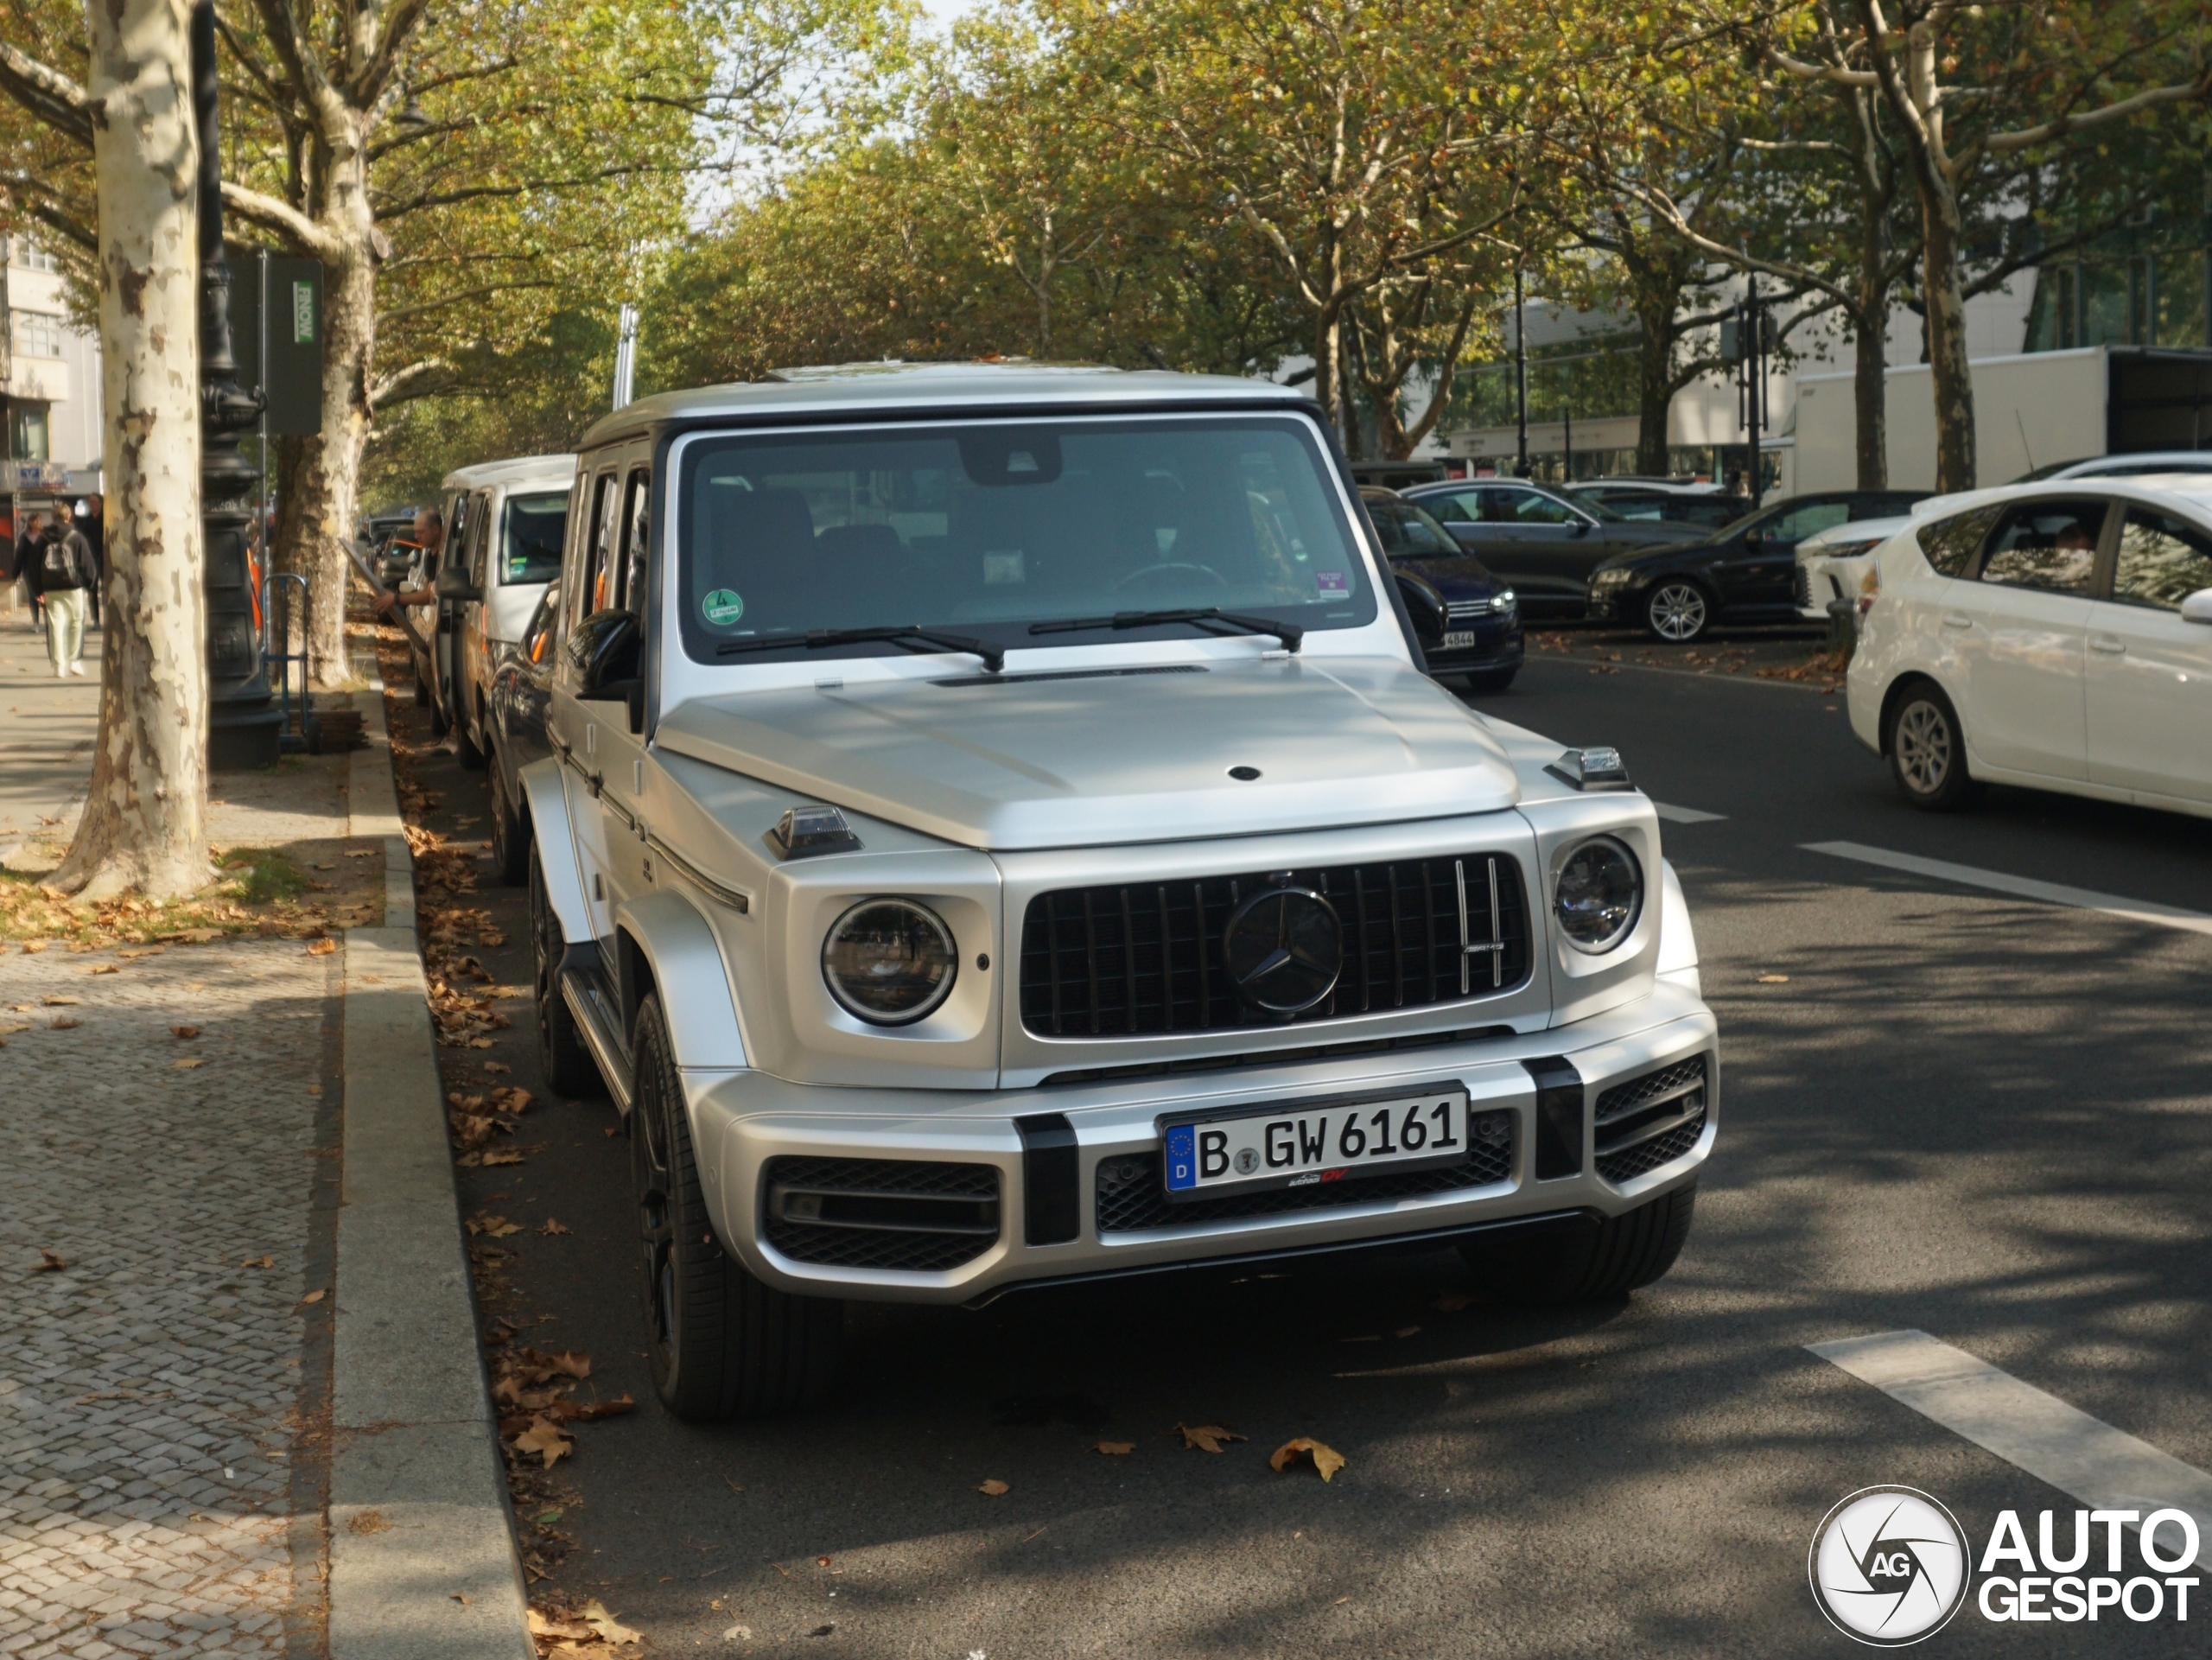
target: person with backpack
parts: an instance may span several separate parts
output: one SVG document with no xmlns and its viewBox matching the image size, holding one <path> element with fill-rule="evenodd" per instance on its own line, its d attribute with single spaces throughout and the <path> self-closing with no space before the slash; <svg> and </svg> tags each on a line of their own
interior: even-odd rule
<svg viewBox="0 0 2212 1660">
<path fill-rule="evenodd" d="M 25 516 L 22 530 L 13 541 L 11 557 L 5 576 L 10 585 L 11 601 L 16 588 L 21 589 L 30 629 L 37 633 L 41 626 L 37 585 L 32 568 L 37 560 L 39 539 L 46 520 L 43 514 L 33 511 Z"/>
<path fill-rule="evenodd" d="M 81 650 L 86 611 L 86 591 L 94 577 L 92 551 L 82 533 L 58 515 L 42 530 L 29 573 L 44 605 L 49 652 L 57 677 L 82 676 Z"/>
</svg>

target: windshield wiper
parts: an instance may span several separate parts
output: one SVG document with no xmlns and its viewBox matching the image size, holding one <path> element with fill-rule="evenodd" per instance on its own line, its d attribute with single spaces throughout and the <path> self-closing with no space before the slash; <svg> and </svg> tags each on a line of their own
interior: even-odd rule
<svg viewBox="0 0 2212 1660">
<path fill-rule="evenodd" d="M 1217 607 L 1121 612 L 1107 617 L 1060 620 L 1032 624 L 1028 631 L 1032 635 L 1100 629 L 1122 630 L 1174 623 L 1220 624 L 1236 633 L 1273 635 L 1290 652 L 1299 652 L 1305 630 L 1298 626 L 1222 610 Z"/>
<path fill-rule="evenodd" d="M 798 646 L 810 651 L 846 645 L 876 642 L 920 643 L 941 651 L 971 653 L 981 658 L 988 671 L 996 674 L 1004 668 L 1005 649 L 975 637 L 943 633 L 918 626 L 883 626 L 811 630 L 800 636 L 768 637 L 727 642 L 716 646 L 716 656 Z"/>
</svg>

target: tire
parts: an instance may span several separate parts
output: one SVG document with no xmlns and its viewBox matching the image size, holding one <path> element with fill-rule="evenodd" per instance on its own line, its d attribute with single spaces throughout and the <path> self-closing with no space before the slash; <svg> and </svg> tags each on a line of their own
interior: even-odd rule
<svg viewBox="0 0 2212 1660">
<path fill-rule="evenodd" d="M 558 971 L 565 943 L 550 901 L 537 852 L 533 845 L 530 852 L 528 877 L 534 966 L 534 991 L 543 1076 L 549 1090 L 559 1096 L 585 1100 L 605 1095 L 605 1083 L 559 988 Z"/>
<path fill-rule="evenodd" d="M 1657 1281 L 1671 1269 L 1688 1235 L 1694 1207 L 1694 1181 L 1649 1201 L 1624 1214 L 1573 1234 L 1540 1234 L 1488 1245 L 1474 1240 L 1461 1246 L 1463 1256 L 1488 1288 L 1508 1301 L 1526 1307 L 1556 1307 L 1584 1301 L 1615 1299 Z"/>
<path fill-rule="evenodd" d="M 1702 638 L 1709 631 L 1715 608 L 1713 599 L 1699 583 L 1684 578 L 1662 578 L 1646 596 L 1643 607 L 1645 627 L 1654 637 L 1669 643 L 1688 644 Z"/>
<path fill-rule="evenodd" d="M 529 881 L 531 849 L 522 817 L 510 796 L 504 762 L 493 754 L 488 785 L 493 848 L 497 871 L 503 884 L 511 887 L 524 885 Z"/>
<path fill-rule="evenodd" d="M 656 1393 L 675 1418 L 691 1423 L 758 1417 L 818 1402 L 834 1383 L 842 1327 L 843 1304 L 833 1300 L 791 1295 L 765 1286 L 720 1246 L 702 1199 L 680 1083 L 658 996 L 648 995 L 639 1010 L 632 1044 L 638 1084 L 630 1135 L 633 1194 L 639 1205 L 640 1286 L 650 1368 Z"/>
<path fill-rule="evenodd" d="M 429 708 L 431 703 L 430 688 L 423 677 L 420 659 L 412 659 L 413 702 L 417 708 Z"/>
<path fill-rule="evenodd" d="M 1472 695 L 1492 695 L 1503 692 L 1510 688 L 1517 675 L 1518 665 L 1514 668 L 1470 674 L 1464 677 L 1467 690 Z"/>
<path fill-rule="evenodd" d="M 470 721 L 464 716 L 454 722 L 456 756 L 462 768 L 470 771 L 480 771 L 485 768 L 487 760 L 486 750 L 479 746 L 475 740 Z"/>
<path fill-rule="evenodd" d="M 1967 762 L 1962 726 L 1948 697 L 1931 682 L 1915 682 L 1895 699 L 1883 737 L 1883 750 L 1888 758 L 1893 779 L 1907 802 L 1927 811 L 1955 811 L 1968 800 L 1974 787 Z"/>
</svg>

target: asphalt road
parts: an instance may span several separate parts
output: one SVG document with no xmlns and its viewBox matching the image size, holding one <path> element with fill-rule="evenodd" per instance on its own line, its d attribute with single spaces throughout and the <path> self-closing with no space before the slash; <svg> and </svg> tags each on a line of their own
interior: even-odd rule
<svg viewBox="0 0 2212 1660">
<path fill-rule="evenodd" d="M 1807 1546 L 1829 1506 L 1868 1484 L 1910 1484 L 1948 1503 L 1978 1545 L 2000 1510 L 2070 1511 L 2075 1502 L 1805 1351 L 1808 1342 L 1919 1327 L 2200 1468 L 2210 1468 L 2212 1088 L 2203 1045 L 2212 938 L 1848 863 L 1802 845 L 1836 839 L 2212 913 L 2212 867 L 2202 821 L 2001 790 L 1950 819 L 1913 813 L 1850 735 L 1840 695 L 1740 677 L 1593 664 L 1581 656 L 1533 658 L 1519 685 L 1481 707 L 1567 743 L 1616 743 L 1656 800 L 1724 817 L 1663 828 L 1691 901 L 1723 1044 L 1723 1125 L 1688 1250 L 1670 1277 L 1626 1302 L 1539 1316 L 1479 1301 L 1446 1313 L 1467 1281 L 1451 1256 L 1203 1285 L 1070 1292 L 969 1310 L 856 1307 L 849 1317 L 849 1381 L 828 1409 L 780 1421 L 704 1429 L 679 1426 L 652 1406 L 639 1343 L 624 1145 L 607 1103 L 560 1103 L 530 1115 L 527 1164 L 463 1173 L 466 1204 L 575 1231 L 509 1237 L 502 1301 L 539 1347 L 589 1349 L 598 1390 L 636 1393 L 644 1410 L 582 1428 L 559 1529 L 576 1542 L 544 1590 L 597 1598 L 647 1635 L 649 1651 L 949 1657 L 1850 1654 L 1808 1593 Z M 1969 1606 L 1925 1652 L 2131 1655 L 2202 1652 L 2193 1622 L 1989 1625 Z M 422 775 L 444 798 L 432 826 L 481 836 L 481 780 L 435 757 Z M 1334 1483 L 1267 1468 L 1268 1450 L 1306 1434 L 1349 1458 Z M 520 894 L 486 887 L 512 944 L 486 957 L 503 981 L 527 984 Z M 538 1093 L 524 1003 L 494 1057 Z M 1181 1447 L 1175 1423 L 1224 1422 L 1250 1437 L 1217 1456 Z M 1126 1458 L 1088 1451 L 1101 1436 L 1137 1444 Z"/>
</svg>

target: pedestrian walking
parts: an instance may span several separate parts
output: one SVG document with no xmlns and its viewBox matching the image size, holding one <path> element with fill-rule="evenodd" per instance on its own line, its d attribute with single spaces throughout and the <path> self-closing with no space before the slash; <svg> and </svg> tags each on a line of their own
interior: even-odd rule
<svg viewBox="0 0 2212 1660">
<path fill-rule="evenodd" d="M 44 607 L 49 655 L 58 677 L 84 674 L 81 654 L 86 612 L 86 592 L 92 576 L 92 554 L 82 533 L 57 518 L 44 526 L 37 547 L 37 557 L 32 568 Z"/>
<path fill-rule="evenodd" d="M 34 512 L 27 515 L 22 530 L 15 541 L 10 574 L 15 586 L 23 594 L 29 615 L 29 624 L 35 633 L 41 627 L 40 593 L 34 569 L 39 557 L 39 542 L 46 521 L 44 514 Z"/>
<path fill-rule="evenodd" d="M 94 493 L 79 501 L 73 518 L 73 526 L 85 540 L 90 553 L 90 579 L 86 589 L 90 619 L 94 626 L 100 626 L 105 572 L 104 534 L 104 503 L 102 496 Z"/>
</svg>

